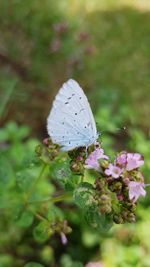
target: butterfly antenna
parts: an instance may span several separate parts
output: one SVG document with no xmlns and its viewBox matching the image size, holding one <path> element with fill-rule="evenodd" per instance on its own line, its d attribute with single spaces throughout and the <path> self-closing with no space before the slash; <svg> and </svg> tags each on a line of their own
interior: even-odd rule
<svg viewBox="0 0 150 267">
<path fill-rule="evenodd" d="M 128 129 L 126 128 L 128 127 L 124 126 L 121 128 L 117 128 L 115 129 L 117 133 L 118 132 L 125 131 Z M 100 132 L 98 132 L 98 137 L 103 133 L 111 133 L 111 131 L 107 130 L 103 130 Z"/>
</svg>

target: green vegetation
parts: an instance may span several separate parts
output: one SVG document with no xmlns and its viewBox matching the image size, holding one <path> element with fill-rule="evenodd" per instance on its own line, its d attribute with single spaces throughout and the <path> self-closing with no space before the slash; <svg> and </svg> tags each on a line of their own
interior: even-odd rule
<svg viewBox="0 0 150 267">
<path fill-rule="evenodd" d="M 150 222 L 150 197 L 149 190 L 147 186 L 147 196 L 138 203 L 137 214 L 137 222 L 133 224 L 115 225 L 108 231 L 104 229 L 94 230 L 87 224 L 82 212 L 82 199 L 80 195 L 74 193 L 77 207 L 72 197 L 72 190 L 76 190 L 79 178 L 69 171 L 68 162 L 64 162 L 62 155 L 49 164 L 37 156 L 41 148 L 42 139 L 47 137 L 46 128 L 46 118 L 50 109 L 50 104 L 55 94 L 62 83 L 71 77 L 75 78 L 82 86 L 88 94 L 95 116 L 99 131 L 102 132 L 101 139 L 105 152 L 113 158 L 116 151 L 126 150 L 138 152 L 144 155 L 145 161 L 143 171 L 146 183 L 149 183 L 150 163 L 149 119 L 150 113 L 149 108 L 150 98 L 149 89 L 150 77 L 149 73 L 150 41 L 150 11 L 148 1 L 141 1 L 109 0 L 105 1 L 93 0 L 72 1 L 63 0 L 59 1 L 47 0 L 40 1 L 2 0 L 0 4 L 0 67 L 0 117 L 1 121 L 0 138 L 0 211 L 1 215 L 0 226 L 0 267 L 81 267 L 91 261 L 100 261 L 106 267 L 150 267 L 150 238 L 149 234 Z M 68 240 L 67 246 L 62 244 L 60 235 L 61 229 L 65 230 Z M 91 179 L 91 174 L 87 173 L 87 180 Z M 116 130 L 124 127 L 125 126 L 127 130 Z M 67 219 L 68 225 L 64 224 Z"/>
</svg>

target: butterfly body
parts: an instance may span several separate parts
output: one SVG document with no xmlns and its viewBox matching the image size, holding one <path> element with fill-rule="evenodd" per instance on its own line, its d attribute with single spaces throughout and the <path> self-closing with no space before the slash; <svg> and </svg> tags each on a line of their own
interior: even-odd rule
<svg viewBox="0 0 150 267">
<path fill-rule="evenodd" d="M 54 100 L 52 108 L 47 120 L 47 129 L 53 143 L 60 145 L 62 151 L 68 151 L 78 147 L 86 146 L 87 147 L 96 142 L 98 136 L 95 122 L 90 106 L 86 97 L 82 89 L 76 81 L 71 79 L 64 83 L 56 96 L 55 100 Z"/>
</svg>

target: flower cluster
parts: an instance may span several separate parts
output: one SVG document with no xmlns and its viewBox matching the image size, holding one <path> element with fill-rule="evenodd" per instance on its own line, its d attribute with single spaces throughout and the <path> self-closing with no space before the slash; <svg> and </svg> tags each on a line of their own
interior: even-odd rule
<svg viewBox="0 0 150 267">
<path fill-rule="evenodd" d="M 106 180 L 108 177 L 108 181 L 116 179 L 123 178 L 128 187 L 129 191 L 129 199 L 135 202 L 136 202 L 140 195 L 144 196 L 146 195 L 146 191 L 144 189 L 144 179 L 138 168 L 144 164 L 144 161 L 142 156 L 138 153 L 133 153 L 121 152 L 116 158 L 114 162 L 114 164 L 110 163 L 109 162 L 107 168 L 105 168 L 104 173 L 106 176 Z M 88 157 L 85 161 L 85 168 L 90 169 L 94 169 L 98 171 L 100 170 L 100 160 L 102 159 L 109 160 L 108 156 L 104 155 L 104 152 L 102 148 L 96 148 Z"/>
<path fill-rule="evenodd" d="M 73 194 L 75 203 L 87 212 L 88 219 L 92 225 L 96 225 L 98 221 L 91 221 L 97 218 L 108 219 L 108 225 L 114 223 L 120 224 L 128 222 L 135 222 L 136 218 L 135 214 L 138 198 L 146 195 L 144 178 L 139 168 L 144 164 L 144 159 L 142 155 L 138 153 L 130 153 L 123 151 L 116 156 L 113 162 L 110 159 L 105 153 L 99 143 L 97 143 L 87 148 L 82 147 L 69 151 L 66 160 L 69 160 L 69 166 L 73 176 L 77 174 L 76 180 L 77 184 L 73 186 Z M 44 148 L 40 146 L 37 147 L 36 152 L 39 158 L 44 162 L 56 160 L 59 153 L 59 146 L 52 143 L 50 139 L 43 140 Z M 92 175 L 96 177 L 90 184 L 86 178 L 86 170 L 92 170 Z M 66 244 L 67 240 L 65 235 L 66 231 L 60 231 L 61 240 L 63 244 Z M 68 184 L 66 187 L 70 186 L 70 180 L 68 177 Z M 94 215 L 95 212 L 98 215 Z"/>
<path fill-rule="evenodd" d="M 97 196 L 99 208 L 101 213 L 111 213 L 113 217 L 114 222 L 118 223 L 131 222 L 135 222 L 135 215 L 136 203 L 139 197 L 142 196 L 144 197 L 146 194 L 144 180 L 143 176 L 139 169 L 144 163 L 144 160 L 141 154 L 137 153 L 127 153 L 125 150 L 117 155 L 113 163 L 110 161 L 108 156 L 104 154 L 104 150 L 99 147 L 89 154 L 85 161 L 84 167 L 87 169 L 94 169 L 98 174 L 95 183 L 95 189 L 97 192 Z M 116 197 L 116 201 L 114 203 L 114 193 Z M 116 206 L 118 207 L 116 210 Z"/>
</svg>

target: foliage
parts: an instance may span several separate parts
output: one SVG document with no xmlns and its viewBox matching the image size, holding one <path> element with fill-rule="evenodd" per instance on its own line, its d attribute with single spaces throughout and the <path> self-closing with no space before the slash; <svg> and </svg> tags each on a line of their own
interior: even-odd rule
<svg viewBox="0 0 150 267">
<path fill-rule="evenodd" d="M 147 214 L 144 207 L 148 206 L 149 200 L 147 196 L 143 201 L 138 210 L 137 215 L 138 220 L 135 226 L 129 227 L 125 226 L 119 227 L 114 227 L 109 233 L 109 238 L 106 238 L 108 230 L 112 225 L 108 217 L 101 216 L 96 210 L 95 201 L 93 198 L 93 187 L 91 183 L 93 175 L 86 174 L 87 182 L 80 182 L 81 176 L 70 171 L 69 164 L 69 157 L 66 157 L 65 153 L 51 153 L 51 146 L 47 153 L 44 147 L 39 145 L 37 140 L 33 139 L 28 139 L 29 131 L 27 127 L 19 127 L 13 122 L 9 122 L 0 132 L 1 148 L 0 189 L 1 193 L 0 202 L 0 208 L 3 218 L 0 224 L 0 228 L 3 233 L 0 237 L 1 251 L 0 264 L 4 267 L 15 265 L 16 266 L 29 266 L 37 263 L 30 263 L 34 254 L 34 246 L 37 251 L 41 250 L 37 258 L 38 263 L 44 266 L 54 265 L 54 262 L 62 266 L 78 266 L 87 260 L 84 256 L 84 251 L 94 249 L 94 246 L 102 242 L 102 251 L 101 258 L 105 263 L 109 267 L 109 261 L 105 254 L 108 248 L 115 249 L 114 242 L 119 250 L 124 256 L 110 259 L 113 265 L 118 267 L 123 257 L 123 261 L 128 263 L 128 253 L 135 252 L 135 260 L 129 261 L 130 266 L 137 266 L 139 254 L 136 247 L 140 239 L 143 244 L 139 249 L 144 249 L 145 245 L 149 252 L 148 240 L 145 236 L 146 230 L 143 226 L 146 219 L 149 228 Z M 131 148 L 145 153 L 146 157 L 146 164 L 143 170 L 146 176 L 149 172 L 149 142 L 140 131 L 132 129 L 128 132 L 132 135 L 128 143 Z M 64 247 L 66 252 L 61 254 L 60 260 L 54 258 L 54 246 L 56 250 L 61 246 L 61 233 L 67 234 L 69 242 L 67 246 L 70 251 L 69 255 Z M 79 246 L 80 252 L 78 256 L 72 250 L 74 245 L 75 231 L 82 232 Z M 18 256 L 14 258 L 12 253 L 8 254 L 7 249 L 8 245 L 11 252 L 16 251 Z M 127 252 L 125 246 L 126 242 L 130 242 L 131 249 Z M 148 254 L 145 254 L 145 260 L 141 263 L 146 265 L 148 261 Z M 96 232 L 91 231 L 91 226 L 95 226 L 98 223 Z M 76 212 L 78 206 L 85 212 Z M 57 248 L 53 240 L 54 234 L 57 242 Z M 122 236 L 124 231 L 128 233 L 126 237 Z M 28 258 L 25 261 L 23 256 L 28 254 Z M 116 141 L 110 136 L 111 142 Z M 36 147 L 36 157 L 33 149 Z M 55 159 L 50 164 L 49 159 Z M 77 206 L 74 206 L 72 196 Z M 68 212 L 72 206 L 72 213 Z M 121 230 L 120 240 L 118 236 Z M 62 211 L 62 204 L 65 208 Z M 70 235 L 71 229 L 70 225 L 73 231 Z M 76 258 L 80 262 L 75 262 Z M 71 195 L 74 190 L 74 196 Z M 65 222 L 67 218 L 68 224 Z M 91 225 L 89 229 L 88 223 Z M 98 230 L 99 234 L 95 234 Z M 11 242 L 13 237 L 13 245 Z"/>
<path fill-rule="evenodd" d="M 0 226 L 0 267 L 83 267 L 88 262 L 95 262 L 100 261 L 102 267 L 150 267 L 150 238 L 149 233 L 150 223 L 150 207 L 149 187 L 146 188 L 147 196 L 138 203 L 136 213 L 137 220 L 135 224 L 113 225 L 109 216 L 102 216 L 97 211 L 93 196 L 95 171 L 85 171 L 86 180 L 83 181 L 81 165 L 78 169 L 72 160 L 70 169 L 70 155 L 45 152 L 45 147 L 41 144 L 41 140 L 46 133 L 45 120 L 50 108 L 50 103 L 56 91 L 62 83 L 72 76 L 80 82 L 85 91 L 89 92 L 91 102 L 94 111 L 98 129 L 101 134 L 100 139 L 106 154 L 113 160 L 117 152 L 126 150 L 138 152 L 144 155 L 145 163 L 142 169 L 146 183 L 149 183 L 150 163 L 149 118 L 149 45 L 149 1 L 115 0 L 56 1 L 50 0 L 39 1 L 3 0 L 0 3 L 0 31 L 1 35 L 0 46 L 0 117 L 1 121 L 0 138 L 0 211 L 1 215 Z"/>
<path fill-rule="evenodd" d="M 31 125 L 35 132 L 41 133 L 41 125 L 43 125 L 43 118 L 46 117 L 49 110 L 49 104 L 53 97 L 58 87 L 66 80 L 71 77 L 76 78 L 86 90 L 93 92 L 93 106 L 98 107 L 102 102 L 100 97 L 103 92 L 113 101 L 114 91 L 122 97 L 115 101 L 115 110 L 119 109 L 120 102 L 126 102 L 138 112 L 138 124 L 144 126 L 145 130 L 149 129 L 149 64 L 148 60 L 149 56 L 149 18 L 149 6 L 147 2 L 134 1 L 130 0 L 92 1 L 87 0 L 83 1 L 67 0 L 56 1 L 50 0 L 44 0 L 44 2 L 34 0 L 25 2 L 13 0 L 4 0 L 0 2 L 0 31 L 2 37 L 0 43 L 0 61 L 2 66 L 0 74 L 1 98 L 1 110 L 7 100 L 7 110 L 2 114 L 3 121 L 14 118 L 19 122 L 24 122 Z M 17 35 L 17 42 L 13 42 Z M 32 120 L 29 118 L 32 113 Z"/>
</svg>

